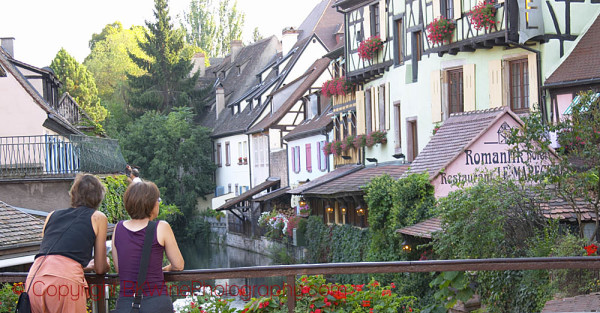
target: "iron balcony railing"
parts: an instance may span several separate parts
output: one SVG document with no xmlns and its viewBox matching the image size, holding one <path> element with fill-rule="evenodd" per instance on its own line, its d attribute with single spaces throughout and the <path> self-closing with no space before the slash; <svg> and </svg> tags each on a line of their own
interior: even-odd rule
<svg viewBox="0 0 600 313">
<path fill-rule="evenodd" d="M 126 164 L 116 140 L 78 135 L 65 136 L 51 135 L 42 135 L 40 136 L 26 136 L 0 137 L 0 178 L 32 177 L 47 176 L 71 176 L 76 173 L 83 172 L 100 174 L 122 172 Z"/>
<path fill-rule="evenodd" d="M 517 258 L 473 259 L 441 260 L 376 262 L 333 263 L 268 266 L 190 270 L 165 273 L 165 280 L 171 282 L 187 282 L 198 283 L 213 279 L 249 278 L 264 277 L 286 277 L 287 286 L 283 289 L 287 295 L 287 304 L 288 312 L 293 313 L 296 305 L 296 277 L 300 275 L 364 274 L 387 273 L 407 273 L 461 271 L 498 271 L 529 270 L 580 269 L 595 270 L 600 269 L 600 257 L 551 257 Z M 90 293 L 96 296 L 94 303 L 97 312 L 107 313 L 107 288 L 119 283 L 118 274 L 108 274 L 104 275 L 86 274 L 86 280 L 92 289 Z M 25 282 L 28 273 L 7 273 L 0 273 L 0 283 L 6 283 Z"/>
</svg>

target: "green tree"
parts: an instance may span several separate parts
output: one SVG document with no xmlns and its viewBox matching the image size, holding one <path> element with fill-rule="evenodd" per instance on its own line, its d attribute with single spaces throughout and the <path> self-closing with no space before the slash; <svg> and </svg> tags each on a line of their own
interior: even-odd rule
<svg viewBox="0 0 600 313">
<path fill-rule="evenodd" d="M 255 27 L 254 31 L 253 32 L 253 41 L 254 43 L 259 41 L 263 39 L 262 33 L 261 35 L 258 28 L 259 27 Z"/>
<path fill-rule="evenodd" d="M 190 4 L 189 12 L 184 13 L 184 19 L 181 23 L 186 31 L 186 38 L 188 43 L 198 46 L 210 56 L 224 56 L 228 54 L 230 49 L 230 44 L 232 40 L 240 40 L 242 37 L 242 30 L 245 19 L 245 14 L 237 9 L 237 0 L 232 4 L 227 0 L 219 0 L 217 5 L 211 0 L 193 0 Z"/>
<path fill-rule="evenodd" d="M 85 66 L 81 64 L 62 47 L 56 55 L 50 66 L 63 85 L 59 91 L 61 94 L 67 92 L 73 97 L 83 110 L 96 122 L 101 122 L 108 116 L 108 110 L 101 105 L 94 77 Z"/>
<path fill-rule="evenodd" d="M 126 96 L 126 88 L 127 74 L 138 76 L 144 75 L 144 71 L 135 65 L 127 53 L 129 52 L 139 57 L 146 57 L 138 46 L 138 41 L 145 41 L 144 28 L 140 26 L 134 26 L 129 29 L 123 29 L 120 22 L 117 21 L 111 24 L 107 24 L 100 34 L 93 34 L 90 43 L 91 52 L 85 59 L 83 63 L 94 76 L 99 96 L 103 101 L 109 100 L 114 101 L 125 102 Z"/>
<path fill-rule="evenodd" d="M 153 111 L 148 112 L 128 125 L 120 142 L 125 159 L 141 168 L 141 177 L 155 182 L 161 189 L 162 198 L 167 202 L 177 205 L 183 214 L 182 218 L 177 221 L 180 225 L 192 224 L 197 213 L 196 206 L 198 198 L 213 192 L 214 188 L 212 177 L 215 167 L 214 163 L 211 158 L 212 152 L 212 147 L 209 135 L 211 130 L 193 124 L 193 114 L 190 108 L 176 108 L 166 116 Z M 193 232 L 187 234 L 193 237 Z"/>
<path fill-rule="evenodd" d="M 129 56 L 133 61 L 145 74 L 138 76 L 128 74 L 129 84 L 131 88 L 130 103 L 141 112 L 153 110 L 163 113 L 169 113 L 173 107 L 184 106 L 191 106 L 196 95 L 194 86 L 199 74 L 190 75 L 193 66 L 191 59 L 195 50 L 184 42 L 184 32 L 179 29 L 174 29 L 170 19 L 168 5 L 166 0 L 155 0 L 154 22 L 145 21 L 148 30 L 145 34 L 145 41 L 138 42 L 140 48 L 148 57 L 140 57 L 129 51 Z"/>
</svg>

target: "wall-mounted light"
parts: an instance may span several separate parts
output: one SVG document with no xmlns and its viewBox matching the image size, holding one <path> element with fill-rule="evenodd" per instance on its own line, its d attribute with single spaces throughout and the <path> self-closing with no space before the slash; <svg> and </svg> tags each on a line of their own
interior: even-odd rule
<svg viewBox="0 0 600 313">
<path fill-rule="evenodd" d="M 395 157 L 393 158 L 400 159 L 400 160 L 403 164 L 405 161 L 405 155 L 402 153 L 398 153 L 391 156 Z"/>
<path fill-rule="evenodd" d="M 299 206 L 304 207 L 306 204 L 306 199 L 305 201 L 304 197 L 301 197 L 299 200 Z"/>
<path fill-rule="evenodd" d="M 378 160 L 375 158 L 366 158 L 367 161 L 371 162 L 376 163 L 377 166 Z"/>
<path fill-rule="evenodd" d="M 365 214 L 365 209 L 361 206 L 360 205 L 356 207 L 356 212 L 358 216 L 364 216 Z"/>
<path fill-rule="evenodd" d="M 334 211 L 335 210 L 331 207 L 328 207 L 327 210 L 328 213 L 333 213 Z"/>
<path fill-rule="evenodd" d="M 406 241 L 405 240 L 402 244 L 402 250 L 405 252 L 411 252 L 412 248 L 410 244 Z"/>
<path fill-rule="evenodd" d="M 334 212 L 333 205 L 332 207 L 331 203 L 327 202 L 326 205 L 326 209 L 327 213 L 332 213 Z"/>
<path fill-rule="evenodd" d="M 351 158 L 351 156 L 343 155 L 340 157 L 345 160 L 350 160 Z"/>
</svg>

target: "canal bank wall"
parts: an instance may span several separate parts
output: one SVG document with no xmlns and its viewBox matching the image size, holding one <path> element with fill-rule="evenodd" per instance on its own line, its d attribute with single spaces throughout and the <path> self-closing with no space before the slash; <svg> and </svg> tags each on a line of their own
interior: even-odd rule
<svg viewBox="0 0 600 313">
<path fill-rule="evenodd" d="M 271 240 L 269 238 L 262 236 L 259 238 L 252 238 L 239 234 L 228 232 L 227 227 L 226 219 L 217 220 L 216 218 L 211 217 L 205 219 L 211 224 L 211 234 L 210 243 L 221 245 L 225 245 L 252 252 L 270 257 L 270 251 L 279 251 L 287 248 L 288 253 L 296 260 L 305 260 L 307 252 L 305 247 L 294 246 Z"/>
</svg>

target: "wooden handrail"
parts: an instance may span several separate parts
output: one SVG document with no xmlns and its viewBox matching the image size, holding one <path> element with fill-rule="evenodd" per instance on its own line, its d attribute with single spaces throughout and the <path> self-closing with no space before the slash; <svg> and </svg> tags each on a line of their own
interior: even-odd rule
<svg viewBox="0 0 600 313">
<path fill-rule="evenodd" d="M 188 270 L 177 272 L 165 272 L 165 281 L 195 281 L 211 279 L 271 277 L 280 276 L 286 277 L 287 283 L 293 286 L 297 275 L 360 274 L 387 273 L 416 272 L 476 271 L 533 270 L 566 269 L 600 269 L 600 257 L 541 257 L 537 258 L 504 258 L 482 259 L 433 260 L 415 261 L 371 262 L 335 263 L 307 264 L 229 268 Z M 87 273 L 86 279 L 90 285 L 114 284 L 119 282 L 117 274 L 96 275 Z M 0 283 L 24 282 L 28 273 L 5 272 L 0 274 Z M 295 297 L 288 295 L 288 312 L 293 312 L 295 305 Z M 104 312 L 104 302 L 98 301 L 99 312 Z M 294 292 L 293 288 L 286 288 L 287 293 Z"/>
</svg>

